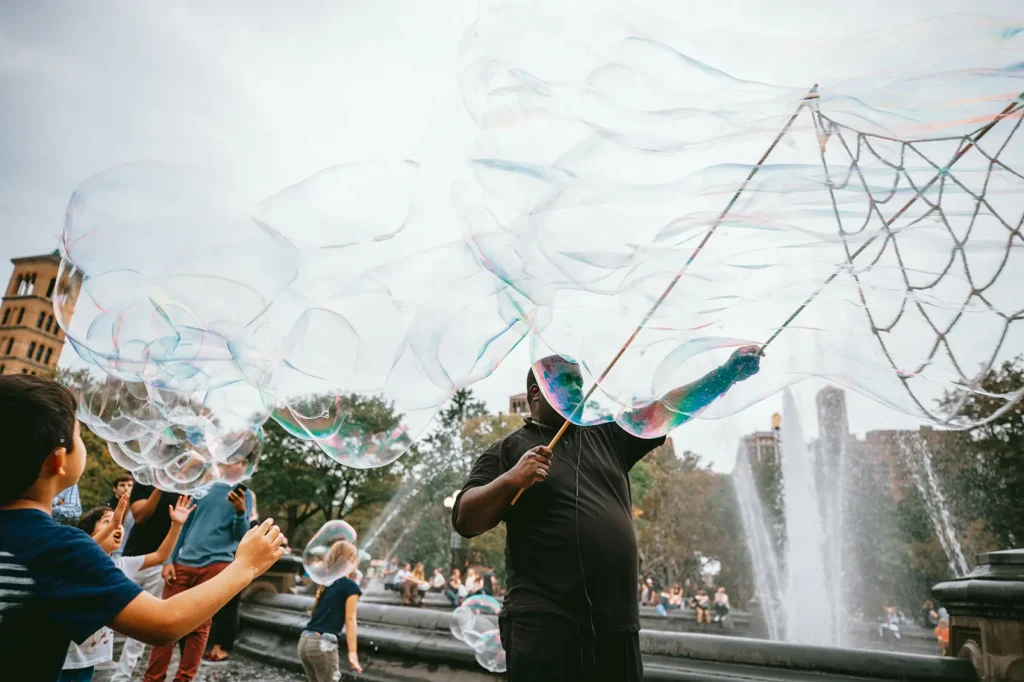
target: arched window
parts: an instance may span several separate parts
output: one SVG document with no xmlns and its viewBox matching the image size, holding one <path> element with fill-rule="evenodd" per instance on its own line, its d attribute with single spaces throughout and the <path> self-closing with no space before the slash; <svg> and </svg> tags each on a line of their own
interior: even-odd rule
<svg viewBox="0 0 1024 682">
<path fill-rule="evenodd" d="M 27 374 L 28 372 L 28 370 L 26 369 L 22 369 L 21 372 L 23 374 Z"/>
<path fill-rule="evenodd" d="M 52 298 L 56 282 L 56 278 L 51 278 L 47 290 L 46 294 L 46 298 Z"/>
<path fill-rule="evenodd" d="M 52 348 L 47 348 L 44 360 L 44 364 L 49 365 L 52 353 Z"/>
<path fill-rule="evenodd" d="M 27 354 L 26 352 L 26 357 L 31 360 L 35 351 L 36 347 L 36 343 L 35 342 L 31 342 L 28 349 Z"/>
<path fill-rule="evenodd" d="M 53 323 L 53 318 L 52 316 L 48 316 L 45 327 L 45 332 L 49 332 L 51 331 L 51 327 Z"/>
<path fill-rule="evenodd" d="M 10 355 L 12 351 L 14 340 L 12 337 L 11 339 L 9 339 L 7 344 L 6 355 Z"/>
<path fill-rule="evenodd" d="M 45 312 L 40 312 L 37 321 L 37 328 L 41 329 L 45 320 L 46 316 Z"/>
<path fill-rule="evenodd" d="M 9 308 L 3 311 L 2 323 L 0 321 L 0 325 L 6 326 L 10 317 L 11 308 Z"/>
<path fill-rule="evenodd" d="M 34 376 L 35 374 L 36 376 L 36 372 L 34 371 L 33 370 L 30 374 Z"/>
<path fill-rule="evenodd" d="M 0 375 L 2 375 L 4 373 L 5 365 L 1 364 L 0 365 Z"/>
<path fill-rule="evenodd" d="M 23 296 L 27 288 L 27 282 L 25 276 L 22 275 L 18 277 L 17 283 L 16 296 Z"/>
<path fill-rule="evenodd" d="M 24 307 L 20 308 L 17 320 L 17 324 L 21 324 L 23 320 L 25 311 Z"/>
<path fill-rule="evenodd" d="M 45 349 L 45 348 L 41 343 L 38 347 L 36 354 L 35 359 L 37 362 L 41 361 L 42 356 Z"/>
</svg>

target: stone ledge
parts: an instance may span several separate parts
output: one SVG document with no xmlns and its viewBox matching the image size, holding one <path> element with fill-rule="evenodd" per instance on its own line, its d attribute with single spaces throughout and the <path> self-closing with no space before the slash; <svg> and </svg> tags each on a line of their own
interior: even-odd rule
<svg viewBox="0 0 1024 682">
<path fill-rule="evenodd" d="M 816 647 L 724 636 L 642 630 L 640 634 L 647 680 L 670 681 L 706 679 L 735 680 L 812 680 L 828 674 L 831 680 L 899 680 L 907 682 L 945 682 L 977 680 L 971 664 L 964 660 L 912 654 Z M 378 671 L 391 670 L 389 680 L 450 680 L 472 682 L 499 678 L 477 667 L 472 652 L 448 633 L 448 613 L 396 606 L 359 603 L 360 647 Z M 274 659 L 293 668 L 298 664 L 296 642 L 307 621 L 312 597 L 258 594 L 242 608 L 243 631 L 238 641 L 242 651 L 249 655 Z"/>
</svg>

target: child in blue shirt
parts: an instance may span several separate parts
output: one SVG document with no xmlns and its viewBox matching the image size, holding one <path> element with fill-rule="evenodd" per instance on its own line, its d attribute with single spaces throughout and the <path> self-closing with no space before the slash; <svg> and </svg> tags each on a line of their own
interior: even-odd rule
<svg viewBox="0 0 1024 682">
<path fill-rule="evenodd" d="M 269 519 L 242 539 L 231 566 L 206 583 L 165 601 L 154 598 L 130 580 L 90 536 L 78 528 L 56 524 L 51 515 L 53 497 L 77 483 L 84 469 L 86 452 L 76 417 L 77 401 L 71 392 L 54 381 L 31 375 L 0 375 L 0 433 L 5 441 L 0 456 L 3 474 L 0 478 L 0 662 L 20 662 L 17 680 L 54 682 L 59 676 L 70 642 L 81 644 L 103 626 L 150 644 L 164 644 L 176 641 L 209 618 L 282 555 L 283 535 Z"/>
<path fill-rule="evenodd" d="M 91 636 L 80 646 L 74 642 L 70 644 L 59 682 L 91 682 L 95 665 L 113 660 L 113 633 L 109 628 L 103 627 Z M 171 527 L 157 551 L 144 555 L 112 557 L 115 564 L 132 582 L 137 582 L 136 575 L 139 571 L 161 564 L 168 560 L 177 541 L 183 525 L 194 508 L 191 504 L 191 497 L 179 496 L 176 504 L 169 509 Z M 84 514 L 77 527 L 89 534 L 107 555 L 112 555 L 121 545 L 124 535 L 123 521 L 128 507 L 128 494 L 119 499 L 116 510 L 106 506 L 97 507 Z"/>
</svg>

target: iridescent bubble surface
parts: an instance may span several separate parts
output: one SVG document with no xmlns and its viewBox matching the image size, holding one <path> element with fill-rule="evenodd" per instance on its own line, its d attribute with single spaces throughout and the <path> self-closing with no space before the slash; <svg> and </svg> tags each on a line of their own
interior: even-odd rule
<svg viewBox="0 0 1024 682">
<path fill-rule="evenodd" d="M 546 396 L 563 415 L 580 425 L 615 420 L 638 435 L 660 435 L 690 418 L 725 418 L 809 376 L 824 378 L 916 418 L 944 426 L 963 427 L 989 418 L 1021 398 L 1024 386 L 993 397 L 987 414 L 963 415 L 958 408 L 978 387 L 980 377 L 1024 346 L 1020 267 L 1024 265 L 1024 164 L 1022 26 L 996 17 L 941 15 L 845 37 L 800 36 L 800 26 L 786 27 L 790 37 L 733 34 L 723 13 L 654 0 L 632 3 L 508 2 L 485 2 L 461 46 L 463 99 L 479 129 L 470 160 L 475 179 L 458 194 L 473 251 L 496 280 L 509 286 L 510 308 L 531 328 L 531 354 Z M 707 405 L 676 400 L 671 391 L 713 377 L 738 348 L 770 342 L 759 373 Z"/>
<path fill-rule="evenodd" d="M 356 547 L 357 536 L 352 526 L 343 520 L 333 520 L 325 523 L 314 535 L 307 544 L 302 555 L 303 565 L 310 578 L 319 585 L 329 585 L 341 578 L 349 575 L 359 567 L 359 553 Z"/>
<path fill-rule="evenodd" d="M 108 442 L 115 462 L 164 489 L 192 493 L 219 480 L 235 482 L 251 475 L 263 444 L 262 424 L 272 417 L 294 436 L 316 443 L 326 454 L 348 467 L 371 468 L 387 465 L 405 453 L 429 425 L 440 406 L 458 389 L 487 375 L 528 330 L 507 307 L 506 287 L 480 268 L 470 246 L 460 240 L 417 251 L 418 237 L 404 234 L 431 227 L 420 223 L 420 166 L 406 161 L 339 165 L 324 170 L 261 201 L 251 201 L 220 177 L 191 166 L 155 163 L 120 166 L 98 174 L 80 184 L 69 202 L 62 239 L 62 260 L 54 298 L 55 317 L 90 373 L 82 388 L 81 419 Z"/>
<path fill-rule="evenodd" d="M 477 663 L 490 672 L 504 673 L 506 669 L 506 660 L 497 626 L 497 618 L 501 610 L 501 605 L 496 598 L 487 595 L 479 594 L 467 598 L 452 612 L 450 629 L 453 635 L 473 649 Z"/>
</svg>

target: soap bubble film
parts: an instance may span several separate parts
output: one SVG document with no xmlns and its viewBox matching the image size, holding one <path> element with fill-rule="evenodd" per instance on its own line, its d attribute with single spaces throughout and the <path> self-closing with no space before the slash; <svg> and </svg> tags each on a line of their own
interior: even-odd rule
<svg viewBox="0 0 1024 682">
<path fill-rule="evenodd" d="M 506 657 L 501 644 L 497 618 L 501 610 L 501 606 L 497 599 L 488 595 L 475 595 L 467 598 L 452 612 L 450 630 L 455 637 L 473 649 L 477 663 L 490 672 L 504 673 L 506 669 Z"/>
<path fill-rule="evenodd" d="M 80 418 L 110 444 L 111 457 L 141 480 L 173 492 L 194 493 L 218 481 L 235 482 L 252 475 L 263 443 L 262 425 L 271 417 L 292 435 L 312 442 L 340 464 L 363 469 L 385 466 L 404 454 L 429 426 L 439 408 L 455 391 L 488 375 L 529 330 L 509 306 L 506 286 L 480 267 L 471 246 L 460 239 L 419 253 L 402 237 L 421 216 L 420 168 L 412 161 L 347 164 L 328 168 L 259 202 L 243 196 L 230 183 L 204 170 L 185 165 L 154 163 L 119 166 L 81 182 L 69 201 L 62 238 L 62 258 L 54 300 L 55 317 L 89 373 L 81 388 Z M 392 407 L 395 417 L 383 427 L 369 412 L 382 403 Z"/>
<path fill-rule="evenodd" d="M 349 575 L 358 568 L 360 557 L 356 547 L 357 535 L 352 526 L 343 520 L 332 520 L 325 523 L 310 540 L 303 551 L 302 560 L 306 572 L 315 583 L 326 586 L 341 578 Z"/>
<path fill-rule="evenodd" d="M 475 178 L 457 193 L 469 241 L 483 266 L 510 288 L 510 305 L 531 330 L 530 356 L 544 394 L 561 414 L 582 425 L 614 420 L 637 435 L 660 436 L 691 417 L 725 418 L 801 380 L 817 376 L 929 423 L 963 428 L 992 418 L 1021 398 L 1023 386 L 990 398 L 986 414 L 962 415 L 959 409 L 987 371 L 1013 355 L 1024 343 L 1022 298 L 1024 165 L 1022 27 L 996 18 L 955 15 L 834 40 L 794 39 L 778 50 L 778 38 L 709 32 L 689 23 L 685 6 L 651 0 L 638 3 L 499 2 L 485 2 L 461 46 L 460 92 L 479 130 L 470 160 Z M 740 346 L 768 344 L 760 372 L 703 409 L 691 411 L 664 396 L 720 367 Z M 750 45 L 743 58 L 728 46 Z"/>
</svg>

